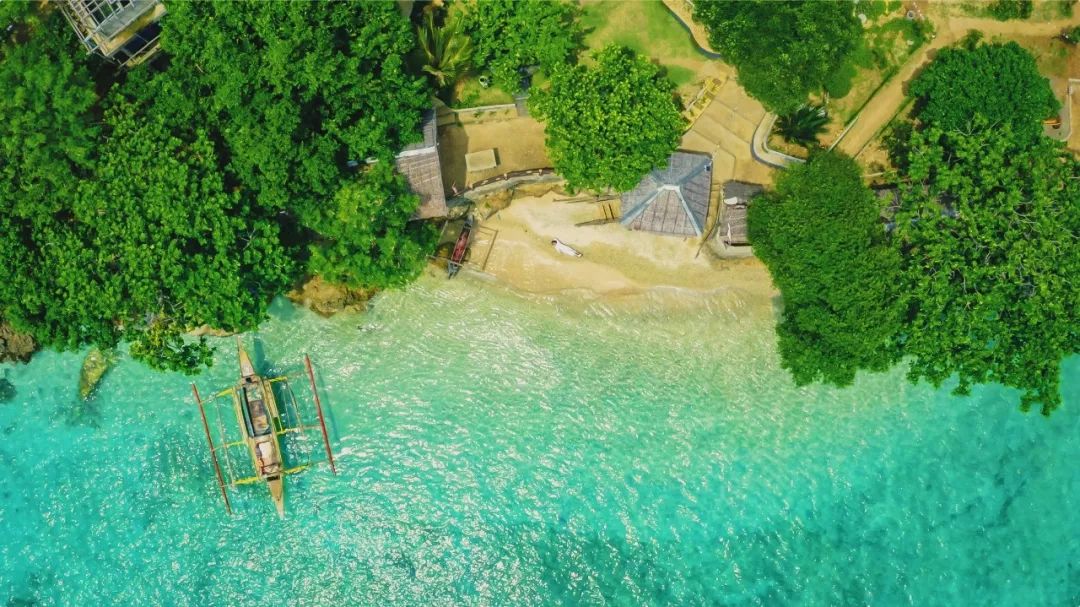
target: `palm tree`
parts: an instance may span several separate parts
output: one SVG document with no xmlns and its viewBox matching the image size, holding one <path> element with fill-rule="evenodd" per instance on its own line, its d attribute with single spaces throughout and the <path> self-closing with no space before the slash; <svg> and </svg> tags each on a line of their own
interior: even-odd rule
<svg viewBox="0 0 1080 607">
<path fill-rule="evenodd" d="M 433 11 L 426 11 L 423 24 L 418 31 L 419 42 L 424 58 L 423 71 L 431 75 L 440 89 L 454 83 L 461 74 L 467 69 L 473 49 L 472 42 L 461 28 L 461 22 L 457 15 L 450 18 L 441 28 L 436 25 Z"/>
<path fill-rule="evenodd" d="M 792 112 L 779 118 L 776 123 L 778 133 L 788 142 L 798 144 L 808 148 L 819 145 L 817 138 L 821 133 L 825 132 L 829 119 L 826 111 L 821 105 L 804 105 Z"/>
</svg>

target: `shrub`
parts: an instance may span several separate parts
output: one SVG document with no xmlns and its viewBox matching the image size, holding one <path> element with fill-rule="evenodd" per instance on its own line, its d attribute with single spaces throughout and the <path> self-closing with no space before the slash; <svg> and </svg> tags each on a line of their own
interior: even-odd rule
<svg viewBox="0 0 1080 607">
<path fill-rule="evenodd" d="M 850 93 L 856 73 L 856 68 L 852 61 L 847 61 L 827 77 L 824 83 L 824 88 L 830 97 L 837 99 L 842 98 Z"/>
<path fill-rule="evenodd" d="M 996 19 L 1000 20 L 1021 19 L 1026 19 L 1031 16 L 1033 5 L 1032 0 L 996 0 L 988 9 L 989 14 Z"/>
</svg>

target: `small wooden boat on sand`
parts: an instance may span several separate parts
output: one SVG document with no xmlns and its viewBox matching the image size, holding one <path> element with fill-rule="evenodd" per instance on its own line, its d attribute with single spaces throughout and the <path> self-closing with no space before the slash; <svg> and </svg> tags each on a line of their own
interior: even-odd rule
<svg viewBox="0 0 1080 607">
<path fill-rule="evenodd" d="M 448 278 L 454 278 L 464 264 L 464 260 L 472 237 L 474 224 L 471 216 L 466 218 L 458 237 L 456 241 L 447 265 L 448 271 Z"/>
</svg>

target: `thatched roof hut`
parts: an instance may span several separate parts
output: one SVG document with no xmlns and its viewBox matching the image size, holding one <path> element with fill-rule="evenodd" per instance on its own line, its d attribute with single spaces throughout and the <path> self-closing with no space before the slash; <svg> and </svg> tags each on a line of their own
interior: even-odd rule
<svg viewBox="0 0 1080 607">
<path fill-rule="evenodd" d="M 405 147 L 396 157 L 396 167 L 406 178 L 413 192 L 420 196 L 420 206 L 411 219 L 427 219 L 447 216 L 448 212 L 438 151 L 438 147 L 435 110 L 430 110 L 424 113 L 422 124 L 423 140 Z"/>
</svg>

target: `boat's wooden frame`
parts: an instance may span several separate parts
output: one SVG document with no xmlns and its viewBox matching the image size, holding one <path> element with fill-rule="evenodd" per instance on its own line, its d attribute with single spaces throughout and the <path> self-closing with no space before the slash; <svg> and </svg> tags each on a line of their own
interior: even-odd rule
<svg viewBox="0 0 1080 607">
<path fill-rule="evenodd" d="M 485 226 L 469 214 L 464 220 L 463 224 L 454 240 L 447 241 L 446 236 L 447 229 L 452 223 L 456 224 L 458 220 L 449 220 L 444 222 L 441 229 L 439 239 L 440 247 L 448 243 L 453 243 L 446 255 L 431 255 L 430 259 L 434 262 L 446 263 L 447 277 L 452 278 L 458 274 L 461 269 L 466 267 L 481 273 L 485 271 L 498 235 L 498 230 Z M 479 247 L 479 251 L 472 250 Z"/>
<path fill-rule="evenodd" d="M 465 258 L 472 240 L 474 229 L 474 222 L 472 217 L 467 217 L 456 240 L 448 262 L 448 278 L 454 278 L 464 264 Z"/>
<path fill-rule="evenodd" d="M 265 483 L 279 516 L 284 516 L 284 476 L 303 471 L 312 465 L 311 460 L 287 468 L 281 438 L 290 433 L 319 429 L 321 434 L 329 466 L 336 475 L 336 469 L 321 403 L 316 387 L 313 368 L 309 356 L 304 356 L 306 373 L 313 396 L 318 425 L 308 425 L 303 422 L 296 399 L 286 376 L 267 378 L 258 374 L 238 338 L 237 342 L 240 371 L 240 378 L 237 384 L 218 392 L 208 401 L 203 401 L 195 384 L 191 384 L 194 397 L 199 409 L 215 473 L 227 513 L 232 514 L 232 507 L 227 489 L 248 484 Z M 217 409 L 221 444 L 215 444 L 205 410 L 207 402 L 216 403 L 222 397 L 229 397 L 241 436 L 239 440 L 229 441 L 226 436 L 221 411 Z M 243 447 L 252 462 L 253 475 L 239 478 L 235 476 L 228 455 L 229 449 Z M 284 400 L 285 414 L 279 409 L 278 400 L 274 392 L 274 384 L 282 384 L 288 397 Z M 220 462 L 219 453 L 223 454 L 226 464 L 224 473 Z"/>
</svg>

